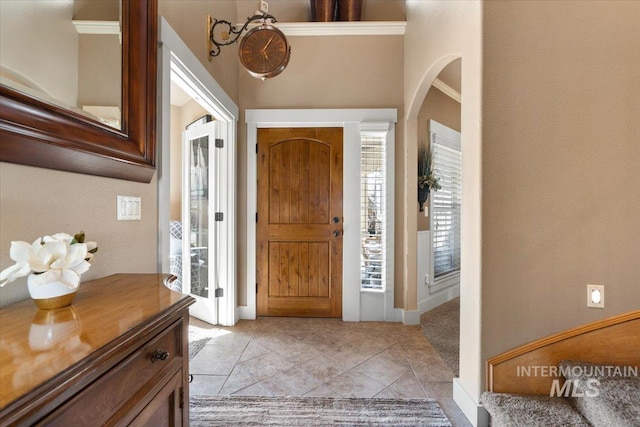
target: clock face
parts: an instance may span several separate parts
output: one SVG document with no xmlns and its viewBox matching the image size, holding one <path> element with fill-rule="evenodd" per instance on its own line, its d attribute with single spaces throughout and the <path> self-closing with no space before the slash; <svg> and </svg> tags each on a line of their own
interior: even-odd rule
<svg viewBox="0 0 640 427">
<path fill-rule="evenodd" d="M 255 77 L 262 78 L 268 78 L 273 77 L 281 73 L 286 67 L 289 61 L 290 55 L 290 47 L 285 36 L 279 29 L 267 24 L 263 24 L 250 30 L 241 41 L 239 49 L 239 54 L 242 65 L 246 68 L 249 73 Z"/>
</svg>

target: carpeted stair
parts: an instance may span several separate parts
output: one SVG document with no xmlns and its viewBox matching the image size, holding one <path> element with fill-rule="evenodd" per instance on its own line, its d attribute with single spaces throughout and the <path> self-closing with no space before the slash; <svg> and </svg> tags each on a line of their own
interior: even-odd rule
<svg viewBox="0 0 640 427">
<path fill-rule="evenodd" d="M 568 361 L 564 361 L 559 364 L 570 374 L 566 378 L 571 379 L 579 394 L 585 397 L 569 397 L 570 402 L 596 427 L 605 426 L 640 426 L 640 377 L 626 376 L 616 374 L 603 376 L 596 374 L 594 368 L 598 366 L 593 364 Z M 597 390 L 597 395 L 588 397 L 591 390 Z M 598 383 L 589 383 L 588 380 L 596 380 Z"/>
<path fill-rule="evenodd" d="M 582 362 L 562 361 L 559 365 L 567 380 L 571 380 L 576 393 L 571 393 L 583 397 L 554 397 L 484 392 L 481 398 L 482 403 L 491 416 L 491 425 L 495 427 L 546 427 L 551 426 L 640 427 L 640 378 L 636 376 L 615 374 L 609 375 L 598 375 L 598 373 L 607 372 L 606 367 Z"/>
</svg>

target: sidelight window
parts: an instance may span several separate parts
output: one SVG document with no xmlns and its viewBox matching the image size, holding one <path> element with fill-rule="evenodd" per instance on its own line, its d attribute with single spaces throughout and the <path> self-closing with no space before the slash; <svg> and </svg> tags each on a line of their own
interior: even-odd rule
<svg viewBox="0 0 640 427">
<path fill-rule="evenodd" d="M 387 211 L 388 207 L 387 192 L 387 140 L 386 133 L 361 132 L 361 148 L 360 183 L 361 205 L 360 225 L 361 233 L 361 288 L 365 290 L 384 291 L 386 286 L 387 238 Z"/>
</svg>

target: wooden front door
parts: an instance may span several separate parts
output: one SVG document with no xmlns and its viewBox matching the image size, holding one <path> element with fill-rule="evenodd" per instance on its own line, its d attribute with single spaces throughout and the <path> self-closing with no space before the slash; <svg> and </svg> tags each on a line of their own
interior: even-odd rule
<svg viewBox="0 0 640 427">
<path fill-rule="evenodd" d="M 272 128 L 258 130 L 258 186 L 257 251 L 257 315 L 264 316 L 342 317 L 342 249 L 343 132 L 342 128 Z"/>
</svg>

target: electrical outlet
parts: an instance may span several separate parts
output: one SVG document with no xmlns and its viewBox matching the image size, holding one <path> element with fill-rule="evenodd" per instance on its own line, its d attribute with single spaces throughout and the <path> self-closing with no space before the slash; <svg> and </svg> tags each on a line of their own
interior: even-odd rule
<svg viewBox="0 0 640 427">
<path fill-rule="evenodd" d="M 604 285 L 597 285 L 587 284 L 587 307 L 592 308 L 604 308 Z"/>
<path fill-rule="evenodd" d="M 260 11 L 266 14 L 268 13 L 268 9 L 269 7 L 267 2 L 263 0 L 260 0 L 260 4 L 259 7 Z"/>
</svg>

